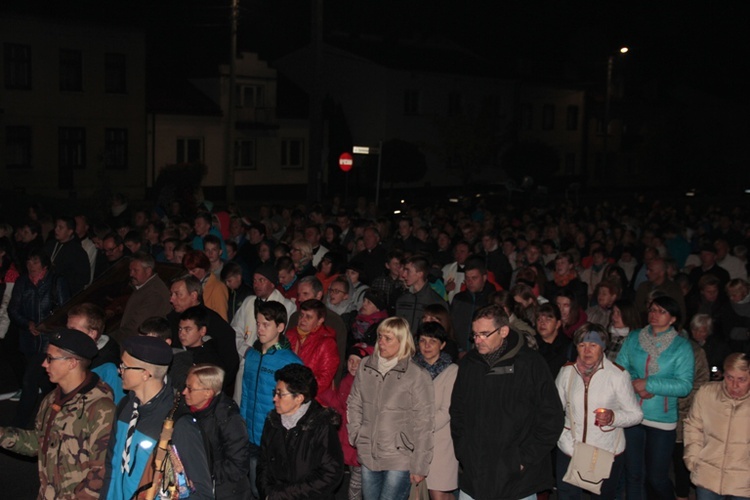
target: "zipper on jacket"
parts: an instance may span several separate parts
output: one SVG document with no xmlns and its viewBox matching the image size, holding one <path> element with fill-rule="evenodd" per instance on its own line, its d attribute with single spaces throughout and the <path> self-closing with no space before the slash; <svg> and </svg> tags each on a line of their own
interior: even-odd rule
<svg viewBox="0 0 750 500">
<path fill-rule="evenodd" d="M 586 442 L 587 432 L 588 408 L 588 394 L 590 378 L 588 382 L 584 380 L 584 414 L 583 425 L 582 442 L 584 443 Z"/>
</svg>

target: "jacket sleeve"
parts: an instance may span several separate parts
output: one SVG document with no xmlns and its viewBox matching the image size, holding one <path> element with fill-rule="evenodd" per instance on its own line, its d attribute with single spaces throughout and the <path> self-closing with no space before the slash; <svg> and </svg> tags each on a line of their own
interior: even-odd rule
<svg viewBox="0 0 750 500">
<path fill-rule="evenodd" d="M 246 424 L 239 414 L 229 408 L 229 418 L 219 424 L 219 434 L 221 441 L 220 445 L 223 450 L 223 459 L 218 467 L 215 467 L 215 478 L 217 483 L 223 483 L 249 475 L 250 451 L 250 444 Z"/>
<path fill-rule="evenodd" d="M 27 330 L 29 322 L 34 320 L 24 314 L 24 309 L 21 305 L 24 301 L 24 292 L 29 285 L 28 278 L 23 277 L 18 280 L 13 288 L 7 310 L 10 318 L 13 323 L 25 330 Z"/>
<path fill-rule="evenodd" d="M 643 413 L 640 404 L 639 404 L 629 376 L 626 370 L 617 375 L 619 375 L 614 382 L 614 390 L 618 397 L 618 408 L 614 409 L 614 418 L 613 427 L 626 428 L 639 424 L 643 419 Z"/>
<path fill-rule="evenodd" d="M 101 398 L 87 409 L 87 431 L 88 441 L 83 445 L 87 447 L 86 454 L 88 458 L 88 472 L 84 478 L 75 488 L 76 498 L 97 498 L 103 485 L 105 473 L 105 462 L 115 418 L 115 406 L 112 400 L 108 398 Z"/>
<path fill-rule="evenodd" d="M 453 443 L 455 456 L 461 462 L 461 453 L 462 438 L 465 424 L 464 390 L 463 388 L 466 368 L 464 368 L 466 361 L 465 358 L 459 366 L 451 394 L 451 399 L 449 411 L 450 417 L 450 423 L 451 435 Z"/>
<path fill-rule="evenodd" d="M 412 407 L 411 428 L 414 436 L 410 436 L 414 445 L 410 467 L 410 473 L 424 476 L 428 475 L 433 454 L 434 442 L 435 415 L 434 402 L 434 387 L 431 377 L 426 371 L 411 361 L 408 370 L 413 370 L 417 372 L 411 390 Z"/>
<path fill-rule="evenodd" d="M 569 370 L 575 369 L 571 366 L 569 367 L 564 367 L 559 371 L 555 381 L 555 385 L 561 404 L 564 414 L 563 428 L 560 436 L 558 439 L 559 442 L 565 442 L 567 446 L 564 446 L 565 449 L 572 449 L 574 445 L 571 430 L 571 424 L 570 417 L 567 406 L 568 385 L 570 376 Z"/>
<path fill-rule="evenodd" d="M 318 359 L 316 363 L 317 366 L 313 369 L 318 386 L 319 393 L 322 393 L 331 388 L 335 376 L 339 366 L 339 359 L 338 348 L 334 339 L 330 338 L 325 338 L 321 344 L 317 353 Z"/>
<path fill-rule="evenodd" d="M 2 298 L 0 304 L 0 339 L 5 338 L 10 324 L 10 319 L 8 313 L 8 305 L 10 301 L 15 284 L 12 282 L 6 282 L 4 288 Z"/>
<path fill-rule="evenodd" d="M 529 433 L 519 444 L 520 451 L 521 465 L 537 463 L 544 459 L 549 459 L 549 454 L 557 442 L 563 428 L 563 411 L 556 387 L 544 360 L 538 353 L 530 352 L 533 387 L 535 393 L 533 398 L 534 420 Z"/>
<path fill-rule="evenodd" d="M 437 396 L 435 402 L 435 416 L 434 421 L 435 432 L 450 424 L 450 413 L 449 413 L 452 390 L 455 382 L 458 370 L 456 365 L 451 365 L 446 369 L 445 380 L 442 381 L 442 389 L 443 393 L 441 396 L 442 403 L 438 408 L 437 403 Z"/>
<path fill-rule="evenodd" d="M 347 429 L 350 444 L 356 448 L 356 443 L 361 426 L 363 406 L 362 404 L 360 383 L 363 377 L 362 373 L 366 358 L 364 358 L 360 364 L 349 395 L 347 399 Z"/>
<path fill-rule="evenodd" d="M 671 376 L 665 377 L 660 376 L 660 373 L 648 377 L 646 381 L 646 390 L 650 393 L 658 396 L 677 397 L 683 397 L 689 394 L 693 385 L 695 359 L 689 343 L 683 339 L 679 338 L 681 342 L 678 349 L 675 354 L 676 361 L 674 372 Z"/>
<path fill-rule="evenodd" d="M 684 446 L 684 452 L 683 456 L 687 469 L 692 472 L 703 445 L 704 441 L 703 412 L 704 399 L 708 393 L 706 389 L 710 386 L 704 385 L 696 394 L 687 417 L 684 422 L 683 432 Z"/>
<path fill-rule="evenodd" d="M 177 450 L 184 467 L 186 476 L 192 481 L 195 491 L 189 495 L 191 499 L 201 499 L 210 500 L 214 499 L 213 488 L 213 483 L 209 469 L 204 442 L 200 429 L 190 416 L 185 415 L 176 422 L 172 441 Z"/>
<path fill-rule="evenodd" d="M 39 440 L 42 432 L 43 420 L 42 415 L 47 413 L 45 409 L 48 405 L 49 400 L 46 398 L 41 402 L 41 407 L 36 416 L 34 428 L 30 430 L 11 427 L 0 427 L 0 447 L 7 449 L 19 454 L 27 456 L 37 456 L 39 449 Z"/>
<path fill-rule="evenodd" d="M 342 480 L 344 467 L 342 446 L 339 441 L 337 431 L 333 425 L 329 423 L 317 427 L 311 431 L 316 433 L 316 439 L 311 442 L 311 446 L 321 450 L 317 466 L 308 474 L 299 480 L 291 483 L 268 485 L 264 492 L 269 500 L 291 500 L 305 498 L 324 498 L 328 495 L 332 495 L 335 489 Z"/>
</svg>

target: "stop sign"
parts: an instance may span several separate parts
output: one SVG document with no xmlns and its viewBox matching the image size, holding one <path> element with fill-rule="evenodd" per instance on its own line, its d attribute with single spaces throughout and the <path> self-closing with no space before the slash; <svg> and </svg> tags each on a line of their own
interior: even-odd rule
<svg viewBox="0 0 750 500">
<path fill-rule="evenodd" d="M 347 152 L 343 152 L 339 158 L 339 167 L 343 172 L 347 172 L 351 170 L 353 166 L 353 158 L 351 154 Z"/>
</svg>

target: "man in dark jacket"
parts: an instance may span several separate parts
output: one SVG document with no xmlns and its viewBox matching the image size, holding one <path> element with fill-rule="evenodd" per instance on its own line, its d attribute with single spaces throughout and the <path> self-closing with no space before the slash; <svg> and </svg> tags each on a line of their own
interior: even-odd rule
<svg viewBox="0 0 750 500">
<path fill-rule="evenodd" d="M 466 261 L 464 270 L 466 290 L 455 295 L 451 304 L 451 318 L 456 334 L 456 341 L 458 345 L 459 351 L 467 351 L 471 349 L 470 335 L 473 316 L 475 311 L 489 304 L 489 295 L 495 291 L 495 287 L 487 281 L 487 269 L 480 258 L 471 258 Z"/>
<path fill-rule="evenodd" d="M 45 246 L 45 250 L 50 257 L 53 271 L 65 278 L 70 288 L 71 296 L 83 290 L 90 281 L 91 275 L 88 255 L 82 247 L 81 242 L 75 232 L 76 225 L 74 217 L 58 217 L 54 230 L 54 240 L 50 239 Z"/>
<path fill-rule="evenodd" d="M 536 492 L 551 488 L 554 484 L 549 456 L 563 428 L 563 412 L 554 382 L 543 358 L 527 347 L 518 333 L 510 329 L 508 317 L 500 306 L 491 305 L 476 311 L 472 325 L 472 333 L 476 347 L 461 360 L 451 399 L 450 422 L 455 454 L 463 469 L 458 481 L 462 498 L 490 499 L 536 499 Z"/>
<path fill-rule="evenodd" d="M 447 310 L 448 308 L 445 300 L 432 289 L 427 281 L 427 276 L 429 269 L 429 262 L 423 257 L 419 255 L 408 258 L 405 267 L 405 272 L 406 276 L 405 283 L 409 290 L 398 298 L 396 304 L 396 315 L 405 319 L 409 324 L 411 331 L 415 332 L 421 320 L 425 306 L 433 304 L 439 304 Z"/>
</svg>

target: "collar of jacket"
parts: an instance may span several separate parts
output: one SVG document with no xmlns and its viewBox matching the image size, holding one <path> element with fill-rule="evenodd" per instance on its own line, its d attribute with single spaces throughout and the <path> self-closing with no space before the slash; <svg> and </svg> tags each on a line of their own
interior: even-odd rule
<svg viewBox="0 0 750 500">
<path fill-rule="evenodd" d="M 521 341 L 521 335 L 513 329 L 510 329 L 509 333 L 505 340 L 509 345 L 508 349 L 505 353 L 493 366 L 493 368 L 502 364 L 506 364 L 509 360 L 513 360 L 519 353 L 525 343 Z M 473 362 L 477 362 L 487 366 L 487 364 L 480 353 L 474 347 L 467 356 Z"/>
<path fill-rule="evenodd" d="M 405 358 L 400 360 L 390 371 L 398 372 L 402 374 L 406 372 L 408 367 L 411 360 L 408 356 Z M 373 355 L 367 357 L 365 364 L 366 368 L 369 368 L 379 373 L 378 366 L 378 361 L 379 357 L 373 353 Z"/>
</svg>

